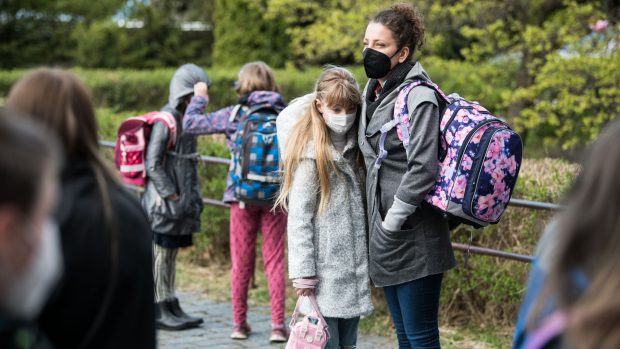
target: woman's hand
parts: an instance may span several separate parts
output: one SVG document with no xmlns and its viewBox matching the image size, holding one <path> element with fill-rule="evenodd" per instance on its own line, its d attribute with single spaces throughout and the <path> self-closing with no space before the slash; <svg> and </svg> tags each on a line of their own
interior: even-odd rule
<svg viewBox="0 0 620 349">
<path fill-rule="evenodd" d="M 296 294 L 299 296 L 309 296 L 313 294 L 314 294 L 315 290 L 316 289 L 310 288 L 296 288 Z"/>
<path fill-rule="evenodd" d="M 194 95 L 197 96 L 208 97 L 208 87 L 206 83 L 202 82 L 199 82 L 194 85 Z"/>
</svg>

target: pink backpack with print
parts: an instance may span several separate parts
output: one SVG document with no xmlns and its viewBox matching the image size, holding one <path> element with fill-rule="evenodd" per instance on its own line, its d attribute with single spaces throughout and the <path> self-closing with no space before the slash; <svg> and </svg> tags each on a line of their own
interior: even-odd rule
<svg viewBox="0 0 620 349">
<path fill-rule="evenodd" d="M 455 94 L 446 97 L 436 84 L 426 81 L 416 81 L 402 87 L 395 102 L 394 118 L 382 127 L 379 144 L 380 154 L 374 166 L 380 167 L 382 162 L 387 156 L 384 145 L 387 132 L 395 127 L 407 153 L 409 148 L 409 133 L 410 117 L 407 105 L 407 98 L 412 89 L 421 85 L 432 88 L 448 105 L 441 118 L 440 129 L 439 173 L 435 184 L 424 200 L 452 220 L 479 228 L 491 224 L 496 224 L 505 210 L 516 184 L 522 157 L 522 142 L 520 137 L 504 122 L 494 116 L 486 109 L 476 102 L 467 101 Z"/>
<path fill-rule="evenodd" d="M 324 349 L 330 337 L 327 324 L 320 311 L 314 294 L 308 297 L 312 306 L 313 312 L 303 317 L 302 321 L 296 322 L 300 313 L 299 310 L 300 304 L 303 297 L 299 296 L 290 324 L 291 332 L 287 343 L 285 349 Z"/>
<path fill-rule="evenodd" d="M 176 121 L 173 115 L 167 112 L 160 111 L 158 112 L 152 112 L 139 116 L 129 118 L 121 123 L 117 132 L 117 139 L 114 151 L 115 164 L 124 183 L 137 186 L 144 186 L 146 182 L 146 168 L 145 164 L 146 150 L 149 142 L 151 130 L 153 125 L 156 121 L 161 121 L 170 129 L 170 135 L 168 145 L 169 149 L 175 146 L 177 132 Z"/>
</svg>

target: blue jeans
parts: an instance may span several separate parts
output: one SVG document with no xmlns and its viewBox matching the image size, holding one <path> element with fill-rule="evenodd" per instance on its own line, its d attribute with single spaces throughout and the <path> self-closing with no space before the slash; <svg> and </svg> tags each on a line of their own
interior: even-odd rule
<svg viewBox="0 0 620 349">
<path fill-rule="evenodd" d="M 352 349 L 356 348 L 358 324 L 360 317 L 350 318 L 352 319 L 333 318 L 325 317 L 325 319 L 329 328 L 330 338 L 325 349 Z"/>
<path fill-rule="evenodd" d="M 395 326 L 399 347 L 400 348 L 431 349 L 440 348 L 438 324 L 438 313 L 440 293 L 442 278 L 443 274 L 436 274 L 401 284 L 392 286 L 384 287 L 385 297 Z"/>
</svg>

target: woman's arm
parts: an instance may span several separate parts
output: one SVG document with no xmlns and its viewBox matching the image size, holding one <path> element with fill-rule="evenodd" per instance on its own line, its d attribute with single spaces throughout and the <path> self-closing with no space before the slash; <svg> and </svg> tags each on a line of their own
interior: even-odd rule
<svg viewBox="0 0 620 349">
<path fill-rule="evenodd" d="M 191 101 L 186 110 L 183 120 L 183 132 L 196 135 L 203 134 L 231 133 L 235 132 L 236 123 L 229 123 L 229 118 L 234 106 L 229 106 L 211 113 L 204 113 L 204 110 L 209 102 L 208 96 L 200 96 L 196 95 L 191 98 Z"/>
<path fill-rule="evenodd" d="M 318 174 L 314 160 L 302 160 L 294 173 L 293 180 L 289 196 L 289 206 L 287 230 L 288 234 L 289 276 L 292 279 L 312 277 L 316 275 L 315 248 L 313 240 L 314 234 L 314 222 L 316 210 L 318 191 Z"/>
<path fill-rule="evenodd" d="M 414 213 L 436 181 L 436 177 L 439 170 L 438 158 L 440 133 L 439 129 L 440 119 L 439 109 L 434 95 L 424 96 L 424 94 L 433 93 L 431 89 L 416 89 L 417 97 L 413 92 L 409 94 L 408 103 L 409 110 L 413 110 L 411 116 L 409 148 L 407 154 L 407 169 L 396 192 L 393 204 L 386 214 L 383 227 L 390 230 L 399 230 L 410 214 Z M 415 101 L 419 98 L 426 100 L 419 103 Z"/>
</svg>

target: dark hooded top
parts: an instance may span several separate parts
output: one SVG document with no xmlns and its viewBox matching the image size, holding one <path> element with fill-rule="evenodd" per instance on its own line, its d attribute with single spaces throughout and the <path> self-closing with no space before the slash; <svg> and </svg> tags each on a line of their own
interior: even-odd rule
<svg viewBox="0 0 620 349">
<path fill-rule="evenodd" d="M 167 248 L 176 248 L 190 246 L 192 242 L 192 233 L 200 231 L 200 216 L 203 206 L 198 177 L 198 160 L 196 136 L 183 132 L 182 117 L 188 102 L 187 97 L 193 94 L 193 86 L 198 82 L 210 83 L 205 71 L 193 64 L 185 64 L 176 71 L 170 82 L 170 90 L 169 103 L 161 109 L 174 115 L 177 125 L 177 138 L 174 149 L 168 149 L 168 144 L 170 132 L 164 123 L 158 121 L 154 124 L 150 138 L 146 156 L 146 168 L 148 180 L 142 202 L 154 234 L 154 243 Z M 166 198 L 175 193 L 180 197 L 177 202 Z"/>
</svg>

